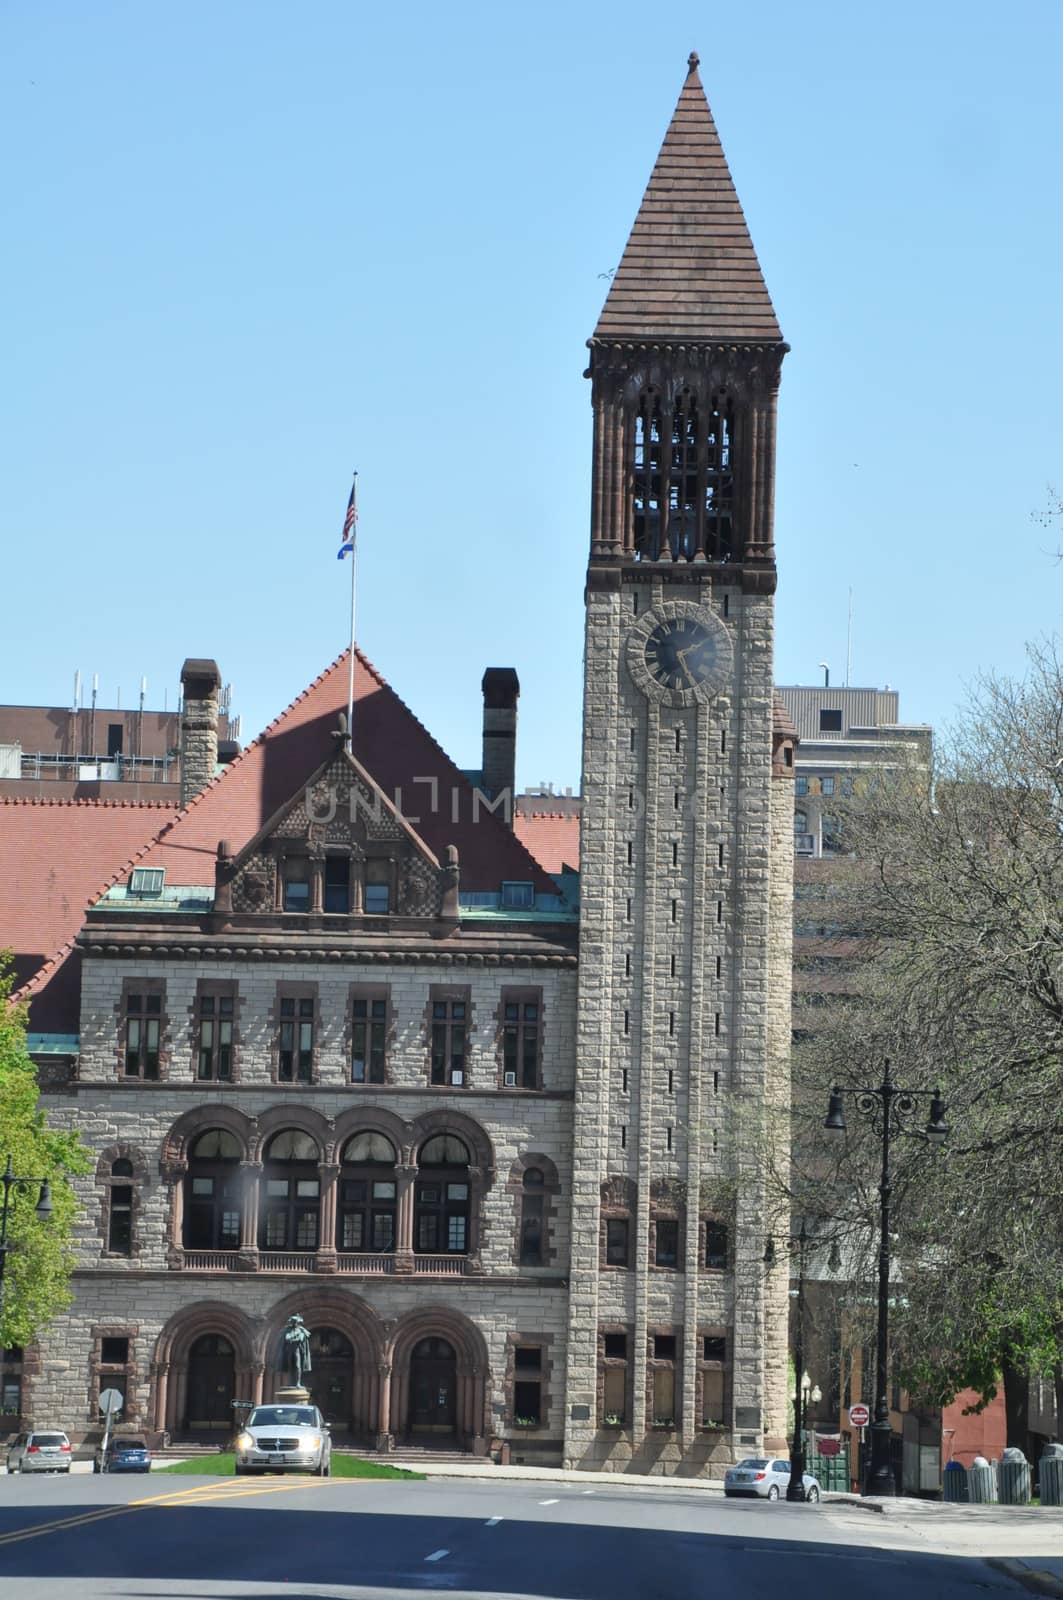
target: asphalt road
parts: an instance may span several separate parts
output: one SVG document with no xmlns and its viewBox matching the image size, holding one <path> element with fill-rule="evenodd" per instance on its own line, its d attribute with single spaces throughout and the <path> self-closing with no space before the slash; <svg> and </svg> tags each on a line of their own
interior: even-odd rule
<svg viewBox="0 0 1063 1600">
<path fill-rule="evenodd" d="M 581 1488 L 578 1484 L 444 1480 L 413 1482 L 271 1478 L 260 1481 L 153 1475 L 149 1477 L 0 1477 L 0 1600 L 267 1600 L 395 1600 L 436 1590 L 460 1597 L 551 1600 L 681 1600 L 703 1596 L 756 1600 L 819 1600 L 840 1592 L 883 1600 L 972 1600 L 972 1591 L 996 1591 L 1002 1600 L 1015 1600 L 1024 1592 L 973 1555 L 949 1556 L 877 1546 L 868 1518 L 839 1507 L 733 1502 L 678 1486 Z"/>
</svg>

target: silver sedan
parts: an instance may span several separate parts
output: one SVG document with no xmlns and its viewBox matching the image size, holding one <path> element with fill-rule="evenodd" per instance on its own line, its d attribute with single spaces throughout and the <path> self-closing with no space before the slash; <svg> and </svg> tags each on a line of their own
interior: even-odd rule
<svg viewBox="0 0 1063 1600">
<path fill-rule="evenodd" d="M 235 1441 L 235 1474 L 240 1475 L 269 1472 L 309 1472 L 322 1477 L 330 1476 L 331 1465 L 331 1441 L 327 1427 L 317 1407 L 309 1405 L 262 1405 L 253 1409 Z"/>
<path fill-rule="evenodd" d="M 726 1471 L 724 1479 L 724 1492 L 726 1497 L 748 1497 L 763 1498 L 774 1501 L 785 1495 L 791 1476 L 790 1460 L 767 1458 L 747 1458 Z M 805 1473 L 803 1477 L 803 1499 L 813 1504 L 821 1499 L 821 1485 L 814 1476 Z"/>
</svg>

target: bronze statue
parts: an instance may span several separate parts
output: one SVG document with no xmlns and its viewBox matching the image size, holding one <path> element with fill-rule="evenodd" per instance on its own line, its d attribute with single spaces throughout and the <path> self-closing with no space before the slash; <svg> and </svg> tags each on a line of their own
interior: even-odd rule
<svg viewBox="0 0 1063 1600">
<path fill-rule="evenodd" d="M 296 1313 L 289 1317 L 284 1330 L 280 1364 L 281 1370 L 292 1375 L 292 1382 L 295 1387 L 303 1387 L 303 1376 L 312 1370 L 310 1347 L 310 1333 L 301 1316 Z"/>
</svg>

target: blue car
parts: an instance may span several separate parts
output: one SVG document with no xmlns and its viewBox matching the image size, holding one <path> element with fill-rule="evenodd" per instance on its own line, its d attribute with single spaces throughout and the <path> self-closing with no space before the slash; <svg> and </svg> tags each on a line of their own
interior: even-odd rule
<svg viewBox="0 0 1063 1600">
<path fill-rule="evenodd" d="M 151 1467 L 151 1455 L 143 1439 L 134 1437 L 110 1438 L 105 1455 L 102 1443 L 97 1448 L 94 1456 L 93 1473 L 149 1472 Z"/>
</svg>

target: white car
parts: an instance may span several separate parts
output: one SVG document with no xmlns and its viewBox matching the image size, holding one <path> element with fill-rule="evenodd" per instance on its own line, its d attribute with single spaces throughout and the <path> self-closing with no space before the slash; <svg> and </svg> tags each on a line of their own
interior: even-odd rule
<svg viewBox="0 0 1063 1600">
<path fill-rule="evenodd" d="M 764 1498 L 775 1502 L 785 1495 L 792 1474 L 789 1459 L 747 1458 L 727 1470 L 724 1477 L 724 1492 L 726 1497 Z M 813 1504 L 821 1499 L 821 1485 L 814 1476 L 805 1473 L 803 1477 L 803 1499 Z"/>
<path fill-rule="evenodd" d="M 330 1476 L 331 1458 L 331 1441 L 327 1427 L 317 1407 L 310 1405 L 270 1405 L 255 1406 L 237 1435 L 235 1443 L 235 1474 L 242 1475 L 269 1472 L 310 1472 L 322 1477 Z"/>
<path fill-rule="evenodd" d="M 65 1433 L 53 1430 L 42 1430 L 17 1434 L 7 1448 L 6 1464 L 8 1473 L 52 1472 L 70 1473 L 72 1454 L 70 1442 Z"/>
</svg>

